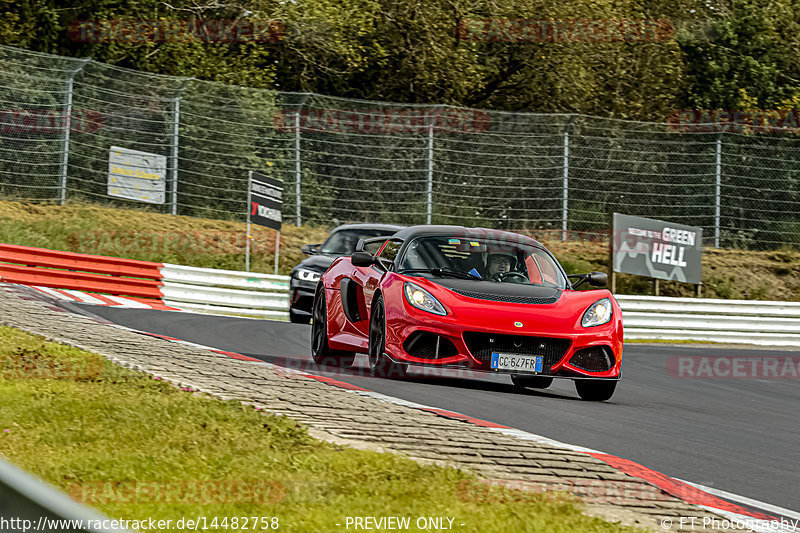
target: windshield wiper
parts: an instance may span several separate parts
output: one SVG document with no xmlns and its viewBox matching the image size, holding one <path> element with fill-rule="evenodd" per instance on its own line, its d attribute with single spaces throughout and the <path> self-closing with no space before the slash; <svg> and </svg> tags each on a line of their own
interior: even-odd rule
<svg viewBox="0 0 800 533">
<path fill-rule="evenodd" d="M 483 278 L 474 274 L 453 269 L 436 267 L 437 268 L 423 269 L 425 268 L 405 269 L 397 272 L 400 273 L 430 273 L 439 277 L 444 277 L 448 276 L 457 277 L 464 279 L 472 279 L 482 281 Z"/>
</svg>

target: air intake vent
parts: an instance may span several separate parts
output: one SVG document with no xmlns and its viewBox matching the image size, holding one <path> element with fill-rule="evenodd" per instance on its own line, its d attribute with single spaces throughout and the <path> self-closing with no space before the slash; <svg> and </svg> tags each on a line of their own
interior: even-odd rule
<svg viewBox="0 0 800 533">
<path fill-rule="evenodd" d="M 509 303 L 524 304 L 552 304 L 557 302 L 560 295 L 553 297 L 534 297 L 511 295 L 504 295 L 476 292 L 457 289 L 450 289 L 459 294 L 471 298 Z"/>
</svg>

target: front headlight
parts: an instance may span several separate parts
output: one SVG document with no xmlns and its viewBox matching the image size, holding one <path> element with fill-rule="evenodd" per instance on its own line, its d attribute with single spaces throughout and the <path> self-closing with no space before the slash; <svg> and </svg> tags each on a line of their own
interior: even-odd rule
<svg viewBox="0 0 800 533">
<path fill-rule="evenodd" d="M 297 269 L 296 273 L 299 280 L 310 282 L 316 282 L 320 280 L 321 274 L 317 272 L 311 270 L 303 269 Z"/>
<path fill-rule="evenodd" d="M 414 283 L 406 282 L 404 285 L 404 293 L 409 304 L 419 309 L 439 315 L 446 315 L 447 313 L 443 305 L 427 291 Z"/>
<path fill-rule="evenodd" d="M 580 323 L 584 327 L 589 327 L 601 325 L 610 322 L 612 315 L 612 304 L 609 298 L 604 298 L 591 305 L 585 312 Z"/>
</svg>

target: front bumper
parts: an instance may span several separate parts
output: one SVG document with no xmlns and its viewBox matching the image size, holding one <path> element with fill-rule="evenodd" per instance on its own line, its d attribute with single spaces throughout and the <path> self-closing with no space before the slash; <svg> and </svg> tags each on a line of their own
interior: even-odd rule
<svg viewBox="0 0 800 533">
<path fill-rule="evenodd" d="M 497 352 L 524 355 L 541 355 L 543 359 L 542 372 L 530 375 L 575 379 L 619 379 L 621 372 L 622 352 L 623 348 L 621 320 L 617 318 L 605 325 L 577 330 L 559 330 L 539 314 L 537 321 L 530 317 L 522 320 L 531 325 L 520 328 L 514 326 L 522 310 L 508 306 L 507 318 L 502 312 L 483 313 L 477 312 L 460 313 L 460 316 L 435 316 L 408 306 L 403 300 L 402 309 L 396 308 L 387 331 L 386 353 L 395 362 L 429 366 L 465 368 L 476 371 L 502 373 L 520 373 L 490 368 L 491 352 Z M 607 356 L 611 363 L 599 366 L 586 365 L 587 360 L 597 360 L 600 354 Z M 587 354 L 599 355 L 593 359 L 587 359 Z M 587 366 L 595 370 L 587 370 Z"/>
<path fill-rule="evenodd" d="M 293 277 L 290 279 L 289 300 L 290 311 L 297 315 L 304 316 L 311 316 L 316 287 L 318 283 L 303 281 Z"/>
</svg>

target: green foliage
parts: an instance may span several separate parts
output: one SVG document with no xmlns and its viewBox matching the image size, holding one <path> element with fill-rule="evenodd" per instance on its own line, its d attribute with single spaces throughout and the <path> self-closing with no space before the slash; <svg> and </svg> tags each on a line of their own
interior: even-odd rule
<svg viewBox="0 0 800 533">
<path fill-rule="evenodd" d="M 1 0 L 7 14 L 0 23 L 0 42 L 47 52 L 93 58 L 102 62 L 153 72 L 265 88 L 414 103 L 439 103 L 508 110 L 579 113 L 663 121 L 670 111 L 681 108 L 733 108 L 754 102 L 766 107 L 784 105 L 799 97 L 800 86 L 791 73 L 797 70 L 798 7 L 787 0 L 776 2 L 761 0 L 699 6 L 689 1 L 649 3 L 646 7 L 635 2 L 585 1 L 561 4 L 543 0 L 506 0 L 486 4 L 461 0 L 445 3 L 420 0 L 323 0 L 312 2 L 265 0 L 202 5 L 186 0 L 168 3 L 155 0 L 111 2 L 48 0 Z M 87 20 L 195 20 L 279 20 L 286 32 L 278 42 L 205 43 L 199 42 L 74 42 L 67 31 L 71 23 Z M 458 32 L 459 24 L 488 19 L 628 19 L 669 20 L 677 29 L 674 35 L 661 35 L 653 42 L 549 42 L 475 41 Z"/>
<path fill-rule="evenodd" d="M 800 39 L 800 26 L 797 3 L 788 1 L 746 0 L 742 2 L 721 3 L 714 13 L 709 15 L 713 22 L 708 40 L 685 43 L 682 47 L 690 83 L 687 87 L 687 108 L 706 109 L 798 109 L 782 105 L 796 97 L 800 89 L 800 81 L 794 75 L 800 65 L 800 57 L 796 52 Z"/>
</svg>

